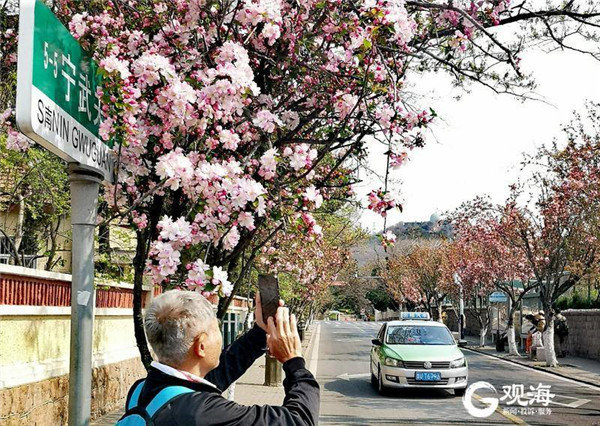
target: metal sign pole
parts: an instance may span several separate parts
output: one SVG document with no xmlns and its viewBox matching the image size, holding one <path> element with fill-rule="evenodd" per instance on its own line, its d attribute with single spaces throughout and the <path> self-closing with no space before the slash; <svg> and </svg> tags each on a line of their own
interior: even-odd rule
<svg viewBox="0 0 600 426">
<path fill-rule="evenodd" d="M 72 248 L 71 322 L 70 365 L 69 388 L 69 410 L 68 421 L 70 426 L 89 425 L 91 409 L 92 363 L 93 328 L 95 299 L 94 282 L 94 243 L 99 187 L 102 180 L 99 175 L 69 165 L 69 174 L 71 194 Z"/>
<path fill-rule="evenodd" d="M 69 169 L 71 191 L 72 251 L 71 331 L 69 391 L 69 425 L 89 425 L 91 409 L 92 344 L 95 297 L 94 292 L 94 233 L 96 222 L 99 185 L 103 180 L 112 182 L 114 178 L 114 159 L 111 143 L 105 143 L 100 139 L 101 103 L 96 90 L 102 83 L 97 64 L 42 0 L 20 0 L 16 114 L 17 124 L 21 132 L 72 165 Z"/>
</svg>

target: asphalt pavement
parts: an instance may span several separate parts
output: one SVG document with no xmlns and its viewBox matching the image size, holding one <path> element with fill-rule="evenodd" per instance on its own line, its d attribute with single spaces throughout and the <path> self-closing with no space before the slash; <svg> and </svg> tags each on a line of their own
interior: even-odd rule
<svg viewBox="0 0 600 426">
<path fill-rule="evenodd" d="M 543 425 L 600 425 L 600 388 L 583 384 L 468 350 L 464 350 L 469 366 L 469 384 L 485 380 L 497 390 L 479 389 L 471 400 L 476 408 L 486 408 L 480 398 L 492 397 L 499 400 L 499 408 L 486 418 L 477 418 L 468 413 L 461 397 L 455 397 L 452 391 L 428 389 L 424 390 L 411 389 L 394 391 L 389 396 L 381 396 L 370 386 L 369 359 L 371 339 L 375 337 L 382 323 L 323 321 L 317 324 L 318 329 L 310 366 L 317 374 L 317 378 L 322 387 L 320 425 L 438 424 L 520 424 Z M 550 398 L 543 397 L 549 393 Z"/>
</svg>

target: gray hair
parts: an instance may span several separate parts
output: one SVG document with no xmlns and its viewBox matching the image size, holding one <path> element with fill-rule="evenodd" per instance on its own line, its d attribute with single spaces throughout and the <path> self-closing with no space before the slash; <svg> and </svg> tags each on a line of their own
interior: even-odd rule
<svg viewBox="0 0 600 426">
<path fill-rule="evenodd" d="M 147 310 L 144 321 L 145 328 L 148 340 L 159 361 L 174 366 L 180 365 L 186 360 L 195 339 L 201 332 L 208 332 L 211 322 L 216 316 L 211 303 L 203 296 L 196 292 L 181 290 L 172 290 L 164 293 L 154 299 Z"/>
</svg>

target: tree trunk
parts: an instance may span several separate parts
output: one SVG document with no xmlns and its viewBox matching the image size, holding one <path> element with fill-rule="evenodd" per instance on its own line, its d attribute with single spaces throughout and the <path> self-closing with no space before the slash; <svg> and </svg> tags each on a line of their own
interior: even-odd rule
<svg viewBox="0 0 600 426">
<path fill-rule="evenodd" d="M 514 308 L 517 304 L 513 304 L 511 299 L 509 299 L 510 302 L 507 319 L 507 334 L 509 349 L 509 355 L 514 356 L 520 356 L 516 342 L 515 328 L 514 321 L 514 316 L 515 312 Z"/>
<path fill-rule="evenodd" d="M 57 217 L 56 226 L 51 223 L 49 225 L 49 232 L 50 242 L 49 251 L 46 264 L 44 269 L 49 271 L 53 268 L 54 264 L 54 258 L 55 258 L 58 246 L 57 245 L 57 238 L 60 227 L 61 221 L 61 217 Z"/>
<path fill-rule="evenodd" d="M 485 346 L 485 341 L 488 328 L 489 327 L 485 326 L 480 328 L 480 346 L 483 347 Z"/>
<path fill-rule="evenodd" d="M 546 328 L 543 333 L 543 342 L 545 353 L 546 362 L 546 366 L 553 367 L 557 367 L 558 363 L 555 351 L 554 342 L 554 317 L 552 314 L 547 320 L 546 324 Z"/>
<path fill-rule="evenodd" d="M 516 342 L 515 329 L 514 323 L 515 322 L 511 321 L 507 328 L 507 332 L 509 349 L 509 355 L 514 356 L 520 356 Z"/>
<path fill-rule="evenodd" d="M 18 197 L 18 211 L 17 222 L 15 227 L 14 242 L 14 264 L 17 266 L 25 266 L 22 258 L 20 257 L 21 245 L 23 237 L 23 232 L 25 217 L 25 205 L 24 198 L 21 194 Z"/>
<path fill-rule="evenodd" d="M 438 316 L 437 321 L 441 323 L 443 323 L 443 315 L 442 317 L 443 311 L 442 304 L 440 299 L 438 299 L 437 306 L 437 314 Z"/>
<path fill-rule="evenodd" d="M 143 284 L 146 255 L 146 240 L 143 233 L 138 232 L 137 236 L 136 253 L 134 260 L 134 277 L 133 308 L 134 332 L 142 362 L 147 370 L 149 369 L 152 358 L 148 346 L 144 330 L 142 310 L 143 296 Z"/>
</svg>

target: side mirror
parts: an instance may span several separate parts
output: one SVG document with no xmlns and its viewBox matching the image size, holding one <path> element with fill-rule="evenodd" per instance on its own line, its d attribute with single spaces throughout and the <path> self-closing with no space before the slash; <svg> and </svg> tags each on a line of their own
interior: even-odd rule
<svg viewBox="0 0 600 426">
<path fill-rule="evenodd" d="M 463 339 L 459 339 L 461 340 L 458 340 L 458 346 L 460 347 L 464 347 L 468 346 L 468 341 Z"/>
<path fill-rule="evenodd" d="M 379 339 L 375 338 L 377 339 L 372 339 L 372 344 L 376 346 L 381 346 L 382 344 L 382 343 Z"/>
</svg>

